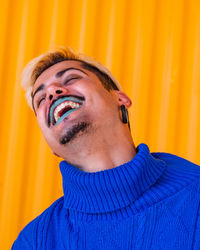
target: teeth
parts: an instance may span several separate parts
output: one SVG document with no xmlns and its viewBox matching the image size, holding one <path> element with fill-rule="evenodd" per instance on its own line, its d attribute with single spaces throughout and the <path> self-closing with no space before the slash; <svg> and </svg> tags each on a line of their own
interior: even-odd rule
<svg viewBox="0 0 200 250">
<path fill-rule="evenodd" d="M 70 101 L 66 101 L 66 102 L 60 104 L 56 107 L 54 111 L 54 117 L 56 122 L 60 117 L 58 113 L 60 113 L 58 112 L 67 106 L 70 106 L 72 108 L 76 108 L 80 107 L 80 104 Z"/>
</svg>

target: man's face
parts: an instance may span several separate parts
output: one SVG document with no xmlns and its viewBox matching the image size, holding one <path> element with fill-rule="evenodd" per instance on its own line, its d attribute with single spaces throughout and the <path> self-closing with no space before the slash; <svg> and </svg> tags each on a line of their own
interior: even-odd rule
<svg viewBox="0 0 200 250">
<path fill-rule="evenodd" d="M 98 143 L 98 135 L 105 136 L 107 132 L 112 131 L 112 127 L 116 125 L 116 121 L 119 121 L 119 109 L 117 101 L 117 97 L 113 91 L 109 92 L 105 89 L 96 75 L 88 70 L 83 68 L 81 62 L 69 60 L 61 62 L 54 65 L 45 70 L 37 79 L 34 85 L 33 92 L 33 103 L 39 125 L 46 140 L 52 151 L 63 158 L 66 158 L 66 148 L 74 147 L 77 144 L 87 145 L 87 141 L 92 139 L 94 143 Z"/>
</svg>

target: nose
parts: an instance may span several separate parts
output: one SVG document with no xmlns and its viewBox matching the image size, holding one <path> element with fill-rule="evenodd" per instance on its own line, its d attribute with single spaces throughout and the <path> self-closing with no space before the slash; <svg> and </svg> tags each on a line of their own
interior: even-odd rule
<svg viewBox="0 0 200 250">
<path fill-rule="evenodd" d="M 54 97 L 63 93 L 65 91 L 62 89 L 63 88 L 56 85 L 52 85 L 48 87 L 47 90 L 47 99 L 49 99 L 51 101 Z"/>
</svg>

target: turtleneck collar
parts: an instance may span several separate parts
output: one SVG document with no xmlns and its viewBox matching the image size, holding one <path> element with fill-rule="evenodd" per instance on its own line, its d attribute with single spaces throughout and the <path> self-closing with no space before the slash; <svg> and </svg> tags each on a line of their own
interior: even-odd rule
<svg viewBox="0 0 200 250">
<path fill-rule="evenodd" d="M 136 154 L 132 160 L 126 163 L 111 169 L 95 172 L 84 172 L 63 160 L 60 164 L 60 169 L 63 180 L 64 202 L 65 208 L 73 209 L 87 213 L 100 213 L 113 211 L 126 206 L 132 203 L 136 200 L 148 189 L 155 183 L 162 174 L 166 167 L 166 163 L 163 161 L 156 158 L 150 153 L 147 145 L 141 142 L 136 149 Z"/>
</svg>

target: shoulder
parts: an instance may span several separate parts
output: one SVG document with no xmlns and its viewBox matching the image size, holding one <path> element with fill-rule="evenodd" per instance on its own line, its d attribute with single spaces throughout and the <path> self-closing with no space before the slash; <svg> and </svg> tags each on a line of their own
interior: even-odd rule
<svg viewBox="0 0 200 250">
<path fill-rule="evenodd" d="M 167 168 L 167 178 L 171 180 L 171 185 L 168 186 L 171 187 L 175 184 L 178 185 L 177 183 L 183 183 L 183 179 L 188 180 L 184 182 L 190 185 L 185 185 L 185 188 L 178 192 L 172 197 L 166 201 L 167 206 L 169 207 L 174 214 L 178 214 L 181 219 L 184 223 L 189 229 L 194 231 L 194 235 L 196 250 L 200 244 L 200 166 L 190 161 L 176 155 L 168 153 L 160 152 L 152 153 L 153 157 L 157 158 L 166 162 Z M 191 223 L 193 219 L 194 224 Z M 174 177 L 173 179 L 172 174 Z"/>
<path fill-rule="evenodd" d="M 162 152 L 154 152 L 156 153 L 151 153 L 154 157 L 164 161 L 166 162 L 168 168 L 180 170 L 184 170 L 188 171 L 188 173 L 192 172 L 198 176 L 200 176 L 200 166 L 190 161 L 176 155 L 168 153 Z"/>
<path fill-rule="evenodd" d="M 53 223 L 56 219 L 58 220 L 61 215 L 63 211 L 64 197 L 60 198 L 54 202 L 49 207 L 33 220 L 27 224 L 19 234 L 12 247 L 12 250 L 21 249 L 36 249 L 36 244 L 37 246 L 40 237 L 44 232 L 50 223 L 50 222 Z"/>
<path fill-rule="evenodd" d="M 180 184 L 180 186 L 187 186 L 195 189 L 195 192 L 197 192 L 199 197 L 200 193 L 200 166 L 194 163 L 176 155 L 168 153 L 161 152 L 157 152 L 155 153 L 151 153 L 153 157 L 154 157 L 165 162 L 166 164 L 166 169 L 164 177 L 165 179 L 168 178 L 167 182 L 172 186 Z"/>
</svg>

